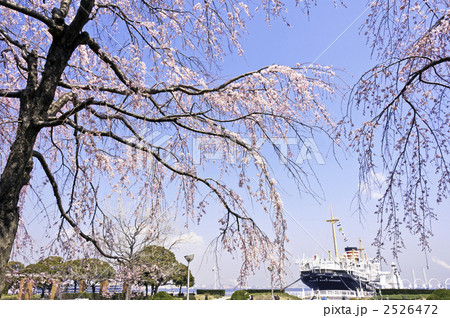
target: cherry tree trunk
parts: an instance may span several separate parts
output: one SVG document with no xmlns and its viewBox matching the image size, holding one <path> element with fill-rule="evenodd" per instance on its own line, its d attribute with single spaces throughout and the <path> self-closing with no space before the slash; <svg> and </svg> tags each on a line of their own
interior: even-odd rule
<svg viewBox="0 0 450 318">
<path fill-rule="evenodd" d="M 10 151 L 9 156 L 0 180 L 0 291 L 5 287 L 5 272 L 17 231 L 19 222 L 19 209 L 18 205 L 22 189 L 27 185 L 30 179 L 30 173 L 33 167 L 33 148 L 40 130 L 35 123 L 47 119 L 49 107 L 54 100 L 58 84 L 70 58 L 77 47 L 86 39 L 87 33 L 82 32 L 83 27 L 89 20 L 89 16 L 94 5 L 95 0 L 81 0 L 79 9 L 75 17 L 70 25 L 64 25 L 64 15 L 61 22 L 55 15 L 53 23 L 45 22 L 52 27 L 48 30 L 52 35 L 52 43 L 49 47 L 44 69 L 39 78 L 38 73 L 38 55 L 36 51 L 30 52 L 26 58 L 28 67 L 28 72 L 26 88 L 20 93 L 20 108 L 16 135 Z"/>
<path fill-rule="evenodd" d="M 6 268 L 17 232 L 19 220 L 19 209 L 18 205 L 20 194 L 24 186 L 27 185 L 30 179 L 30 173 L 33 167 L 32 154 L 33 148 L 38 131 L 25 121 L 18 126 L 16 139 L 11 148 L 10 154 L 0 180 L 0 290 L 3 290 L 6 282 L 5 280 Z"/>
<path fill-rule="evenodd" d="M 125 300 L 130 300 L 131 298 L 132 289 L 132 285 L 130 284 L 131 285 L 126 284 L 125 295 Z"/>
</svg>

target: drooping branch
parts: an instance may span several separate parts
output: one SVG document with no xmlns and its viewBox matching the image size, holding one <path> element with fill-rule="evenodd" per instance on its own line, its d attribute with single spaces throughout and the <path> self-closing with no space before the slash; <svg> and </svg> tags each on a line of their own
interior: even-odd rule
<svg viewBox="0 0 450 318">
<path fill-rule="evenodd" d="M 0 40 L 5 41 L 9 44 L 11 44 L 15 46 L 21 50 L 26 52 L 26 45 L 10 37 L 5 30 L 1 29 L 0 30 L 0 34 L 2 35 L 2 39 L 1 37 Z"/>
<path fill-rule="evenodd" d="M 402 98 L 405 93 L 410 87 L 416 79 L 420 80 L 424 73 L 428 70 L 438 65 L 450 62 L 450 57 L 444 57 L 436 60 L 432 60 L 427 57 L 417 56 L 411 56 L 406 58 L 400 59 L 382 68 L 386 70 L 398 64 L 408 60 L 420 58 L 429 61 L 428 63 L 423 66 L 419 69 L 413 72 L 408 76 L 408 80 L 402 85 L 402 87 L 394 97 L 387 103 L 385 107 L 372 118 L 371 121 L 376 123 L 381 120 L 382 117 L 388 109 L 389 109 Z M 366 81 L 366 77 L 372 72 L 376 72 L 377 66 L 364 74 L 359 80 L 359 83 Z M 352 94 L 356 90 L 358 83 L 352 88 Z M 426 82 L 422 80 L 422 82 Z M 410 106 L 413 104 L 409 104 Z"/>
<path fill-rule="evenodd" d="M 0 28 L 0 33 L 2 36 L 1 38 L 0 36 L 0 40 L 5 42 L 9 47 L 9 49 L 3 50 L 2 53 L 2 57 L 7 52 L 11 52 L 11 53 L 14 57 L 16 64 L 17 70 L 20 70 L 19 71 L 23 77 L 27 77 L 21 71 L 28 72 L 28 67 L 23 63 L 24 61 L 22 60 L 27 60 L 27 58 L 29 54 L 26 45 L 10 37 L 5 30 L 1 29 Z M 15 47 L 19 49 L 21 51 L 22 59 L 20 58 L 18 53 L 16 51 Z"/>
<path fill-rule="evenodd" d="M 112 4 L 110 12 L 99 8 L 105 5 L 86 0 L 76 1 L 63 0 L 53 3 L 54 9 L 34 3 L 31 7 L 48 16 L 51 9 L 50 28 L 25 16 L 26 28 L 14 23 L 7 32 L 25 43 L 25 48 L 38 48 L 37 74 L 34 69 L 28 77 L 33 92 L 21 100 L 28 102 L 25 109 L 30 110 L 30 131 L 39 131 L 37 147 L 45 150 L 45 157 L 60 167 L 50 171 L 42 155 L 34 154 L 41 163 L 53 190 L 61 216 L 77 232 L 82 228 L 96 247 L 95 240 L 104 252 L 115 255 L 99 238 L 97 230 L 107 222 L 98 221 L 98 210 L 108 219 L 97 203 L 106 192 L 94 186 L 98 173 L 115 175 L 119 180 L 110 186 L 131 196 L 152 193 L 163 194 L 155 199 L 156 211 L 164 205 L 164 183 L 180 180 L 177 199 L 186 198 L 186 216 L 193 217 L 207 212 L 206 205 L 212 197 L 220 202 L 220 228 L 224 246 L 230 250 L 239 246 L 250 268 L 273 253 L 275 244 L 282 245 L 285 239 L 285 225 L 275 192 L 276 188 L 268 178 L 268 168 L 258 150 L 237 134 L 247 129 L 253 141 L 260 137 L 270 139 L 271 132 L 284 137 L 289 129 L 303 127 L 302 118 L 321 124 L 318 119 L 323 114 L 319 104 L 309 101 L 316 98 L 316 90 L 327 89 L 324 83 L 306 78 L 306 69 L 296 72 L 293 68 L 276 66 L 245 73 L 230 79 L 212 79 L 207 61 L 218 60 L 223 51 L 222 39 L 237 47 L 240 30 L 245 30 L 245 19 L 250 16 L 247 5 L 233 0 L 209 7 L 209 3 L 193 4 L 181 1 L 169 2 L 136 1 Z M 267 204 L 278 209 L 271 219 L 276 238 L 273 246 L 245 208 L 244 201 L 236 191 L 220 177 L 199 176 L 190 159 L 187 140 L 198 133 L 208 139 L 212 137 L 233 148 L 237 146 L 253 156 L 253 162 L 259 173 L 259 191 L 250 186 L 252 181 L 245 176 L 248 192 L 254 194 L 268 214 Z M 150 125 L 176 133 L 166 146 L 161 146 L 161 140 L 148 142 L 143 134 Z M 18 75 L 20 80 L 4 87 L 16 91 L 14 84 L 23 82 L 30 67 L 17 70 L 9 53 L 3 79 Z M 154 172 L 132 166 L 139 159 L 142 151 L 146 160 L 151 156 Z M 12 100 L 3 104 L 11 114 L 22 109 Z M 19 56 L 21 47 L 11 42 L 7 45 Z M 207 188 L 205 197 L 195 206 L 201 188 Z M 84 25 L 90 20 L 95 21 L 103 30 Z M 19 92 L 2 91 L 8 97 L 19 97 Z M 242 175 L 249 166 L 247 159 L 242 167 Z M 88 222 L 90 229 L 85 229 L 81 220 Z M 63 212 L 63 191 L 67 197 Z M 330 75 L 324 70 L 313 74 Z M 69 7 L 74 10 L 69 22 Z M 202 24 L 202 17 L 208 19 L 206 26 Z M 24 16 L 18 11 L 10 16 Z M 155 83 L 148 79 L 155 74 Z M 131 157 L 122 159 L 122 153 Z M 102 181 L 97 187 L 106 186 Z M 264 191 L 270 187 L 271 193 Z"/>
<path fill-rule="evenodd" d="M 380 249 L 386 238 L 393 241 L 393 255 L 398 256 L 398 251 L 402 247 L 401 226 L 405 226 L 411 233 L 420 235 L 420 243 L 425 252 L 429 248 L 428 239 L 431 234 L 431 221 L 437 218 L 429 204 L 430 188 L 436 184 L 436 199 L 438 203 L 444 198 L 448 197 L 449 174 L 448 157 L 449 151 L 447 122 L 448 114 L 446 105 L 450 83 L 448 79 L 448 70 L 450 59 L 448 55 L 449 16 L 445 1 L 420 2 L 416 3 L 405 1 L 374 2 L 371 16 L 366 22 L 367 34 L 373 41 L 373 48 L 378 51 L 383 61 L 361 76 L 351 93 L 348 106 L 355 106 L 371 117 L 362 123 L 362 127 L 351 132 L 352 146 L 359 152 L 360 180 L 359 209 L 364 205 L 360 197 L 372 183 L 377 181 L 379 174 L 383 173 L 379 186 L 383 188 L 375 211 L 380 221 L 380 228 L 375 243 Z M 426 173 L 428 163 L 433 163 L 436 168 L 432 177 Z M 379 146 L 381 151 L 379 157 L 373 149 Z M 436 14 L 443 14 L 442 18 Z"/>
<path fill-rule="evenodd" d="M 110 259 L 114 259 L 120 261 L 120 257 L 114 256 L 104 252 L 99 243 L 96 239 L 84 233 L 79 227 L 76 223 L 66 212 L 63 206 L 57 183 L 45 159 L 42 154 L 37 151 L 33 151 L 33 155 L 40 163 L 49 181 L 53 191 L 53 194 L 56 200 L 57 206 L 62 218 L 64 218 L 69 224 L 81 237 L 87 241 L 92 243 L 102 256 Z"/>
<path fill-rule="evenodd" d="M 115 134 L 111 131 L 93 131 L 76 124 L 68 119 L 66 120 L 67 124 L 82 133 L 100 137 L 108 137 L 124 145 L 149 154 L 159 163 L 170 171 L 179 176 L 187 177 L 203 184 L 213 192 L 226 210 L 228 214 L 233 215 L 238 220 L 242 219 L 249 221 L 257 227 L 253 219 L 249 217 L 241 215 L 232 209 L 232 208 L 227 202 L 225 198 L 211 182 L 212 179 L 208 178 L 202 178 L 190 172 L 181 170 L 166 162 L 159 154 L 148 147 L 123 138 Z M 217 184 L 220 184 L 216 181 Z"/>
</svg>

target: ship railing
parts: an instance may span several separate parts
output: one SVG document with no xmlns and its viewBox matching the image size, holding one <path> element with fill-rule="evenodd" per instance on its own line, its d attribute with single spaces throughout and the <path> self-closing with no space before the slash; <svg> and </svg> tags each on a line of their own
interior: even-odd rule
<svg viewBox="0 0 450 318">
<path fill-rule="evenodd" d="M 287 290 L 288 294 L 298 297 L 302 299 L 351 299 L 358 298 L 356 299 L 365 298 L 369 298 L 374 296 L 374 292 L 366 291 L 339 290 L 313 290 L 291 291 Z"/>
<path fill-rule="evenodd" d="M 362 263 L 356 263 L 352 261 L 339 261 L 339 262 L 322 259 L 314 259 L 316 260 L 304 261 L 301 265 L 301 267 L 323 267 L 338 268 L 342 269 L 353 268 L 359 268 L 363 270 L 371 269 L 376 270 L 380 267 L 375 264 L 360 262 Z"/>
<path fill-rule="evenodd" d="M 345 257 L 338 259 L 334 260 L 330 260 L 326 258 L 307 258 L 302 260 L 302 265 L 309 264 L 322 264 L 327 263 L 344 265 L 345 264 L 353 264 L 353 265 L 357 264 L 363 266 L 380 266 L 380 262 L 371 259 L 369 260 L 362 259 L 356 262 L 352 259 L 350 258 Z"/>
</svg>

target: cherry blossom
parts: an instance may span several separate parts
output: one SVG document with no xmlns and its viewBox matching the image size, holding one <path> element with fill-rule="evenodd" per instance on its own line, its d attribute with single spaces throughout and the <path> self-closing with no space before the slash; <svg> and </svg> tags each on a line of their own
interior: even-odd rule
<svg viewBox="0 0 450 318">
<path fill-rule="evenodd" d="M 202 1 L 195 3 L 181 0 L 161 1 L 47 1 L 0 0 L 0 44 L 2 53 L 0 67 L 0 148 L 2 171 L 0 203 L 1 220 L 0 267 L 2 276 L 17 232 L 25 233 L 19 223 L 21 213 L 34 213 L 23 208 L 25 203 L 34 201 L 39 208 L 48 212 L 41 198 L 50 192 L 56 205 L 56 214 L 46 213 L 47 228 L 57 228 L 55 251 L 76 255 L 95 247 L 102 256 L 119 261 L 123 258 L 101 240 L 112 219 L 104 211 L 104 204 L 121 196 L 137 202 L 143 198 L 156 214 L 167 206 L 167 191 L 175 194 L 179 210 L 189 222 L 201 220 L 213 200 L 220 204 L 217 242 L 227 251 L 240 251 L 243 262 L 241 278 L 253 272 L 261 263 L 270 261 L 281 269 L 285 260 L 286 222 L 283 215 L 282 202 L 269 168 L 256 142 L 262 137 L 279 152 L 278 147 L 272 138 L 286 138 L 288 134 L 325 133 L 333 139 L 338 134 L 332 119 L 321 102 L 321 97 L 332 93 L 333 70 L 318 65 L 270 66 L 226 78 L 212 71 L 230 49 L 243 54 L 239 39 L 246 31 L 246 24 L 255 10 L 265 11 L 267 20 L 282 16 L 286 8 L 281 1 L 265 0 L 251 6 L 234 0 L 216 2 Z M 242 175 L 236 188 L 224 181 L 230 173 L 226 156 L 218 163 L 219 177 L 211 177 L 193 162 L 188 141 L 198 137 L 204 147 L 211 146 L 237 150 Z M 259 228 L 254 215 L 247 209 L 240 189 L 246 190 L 261 207 L 261 216 L 272 220 L 273 233 L 266 233 Z M 306 174 L 293 160 L 286 158 L 288 172 L 297 178 L 300 186 Z M 164 145 L 157 144 L 151 137 L 156 130 L 172 136 Z M 298 1 L 298 5 L 308 12 L 310 1 Z M 256 171 L 256 183 L 245 174 L 247 170 Z"/>
<path fill-rule="evenodd" d="M 449 75 L 450 57 L 448 53 L 450 41 L 450 12 L 447 1 L 434 0 L 426 1 L 374 1 L 371 5 L 372 10 L 364 26 L 365 32 L 373 49 L 373 53 L 381 62 L 363 75 L 353 90 L 348 109 L 359 108 L 365 116 L 362 125 L 353 121 L 353 129 L 350 134 L 352 145 L 359 155 L 361 185 L 374 183 L 373 177 L 382 172 L 386 177 L 383 187 L 383 194 L 379 201 L 376 212 L 379 216 L 380 228 L 375 243 L 381 249 L 386 242 L 386 238 L 392 241 L 392 249 L 395 256 L 404 247 L 402 231 L 406 229 L 419 236 L 421 246 L 426 253 L 430 249 L 429 239 L 432 234 L 432 223 L 437 217 L 433 210 L 429 200 L 436 193 L 435 200 L 439 202 L 448 197 L 450 180 L 449 155 L 449 137 L 450 118 L 448 96 L 450 86 Z"/>
</svg>

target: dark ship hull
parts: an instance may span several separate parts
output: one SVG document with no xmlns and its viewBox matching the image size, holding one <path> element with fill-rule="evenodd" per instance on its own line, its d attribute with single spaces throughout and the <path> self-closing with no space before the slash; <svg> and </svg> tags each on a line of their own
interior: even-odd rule
<svg viewBox="0 0 450 318">
<path fill-rule="evenodd" d="M 350 290 L 354 291 L 358 290 L 373 291 L 374 289 L 372 285 L 367 281 L 359 278 L 344 270 L 329 270 L 317 269 L 315 270 L 309 270 L 301 272 L 301 279 L 303 283 L 309 287 L 314 290 Z"/>
</svg>

